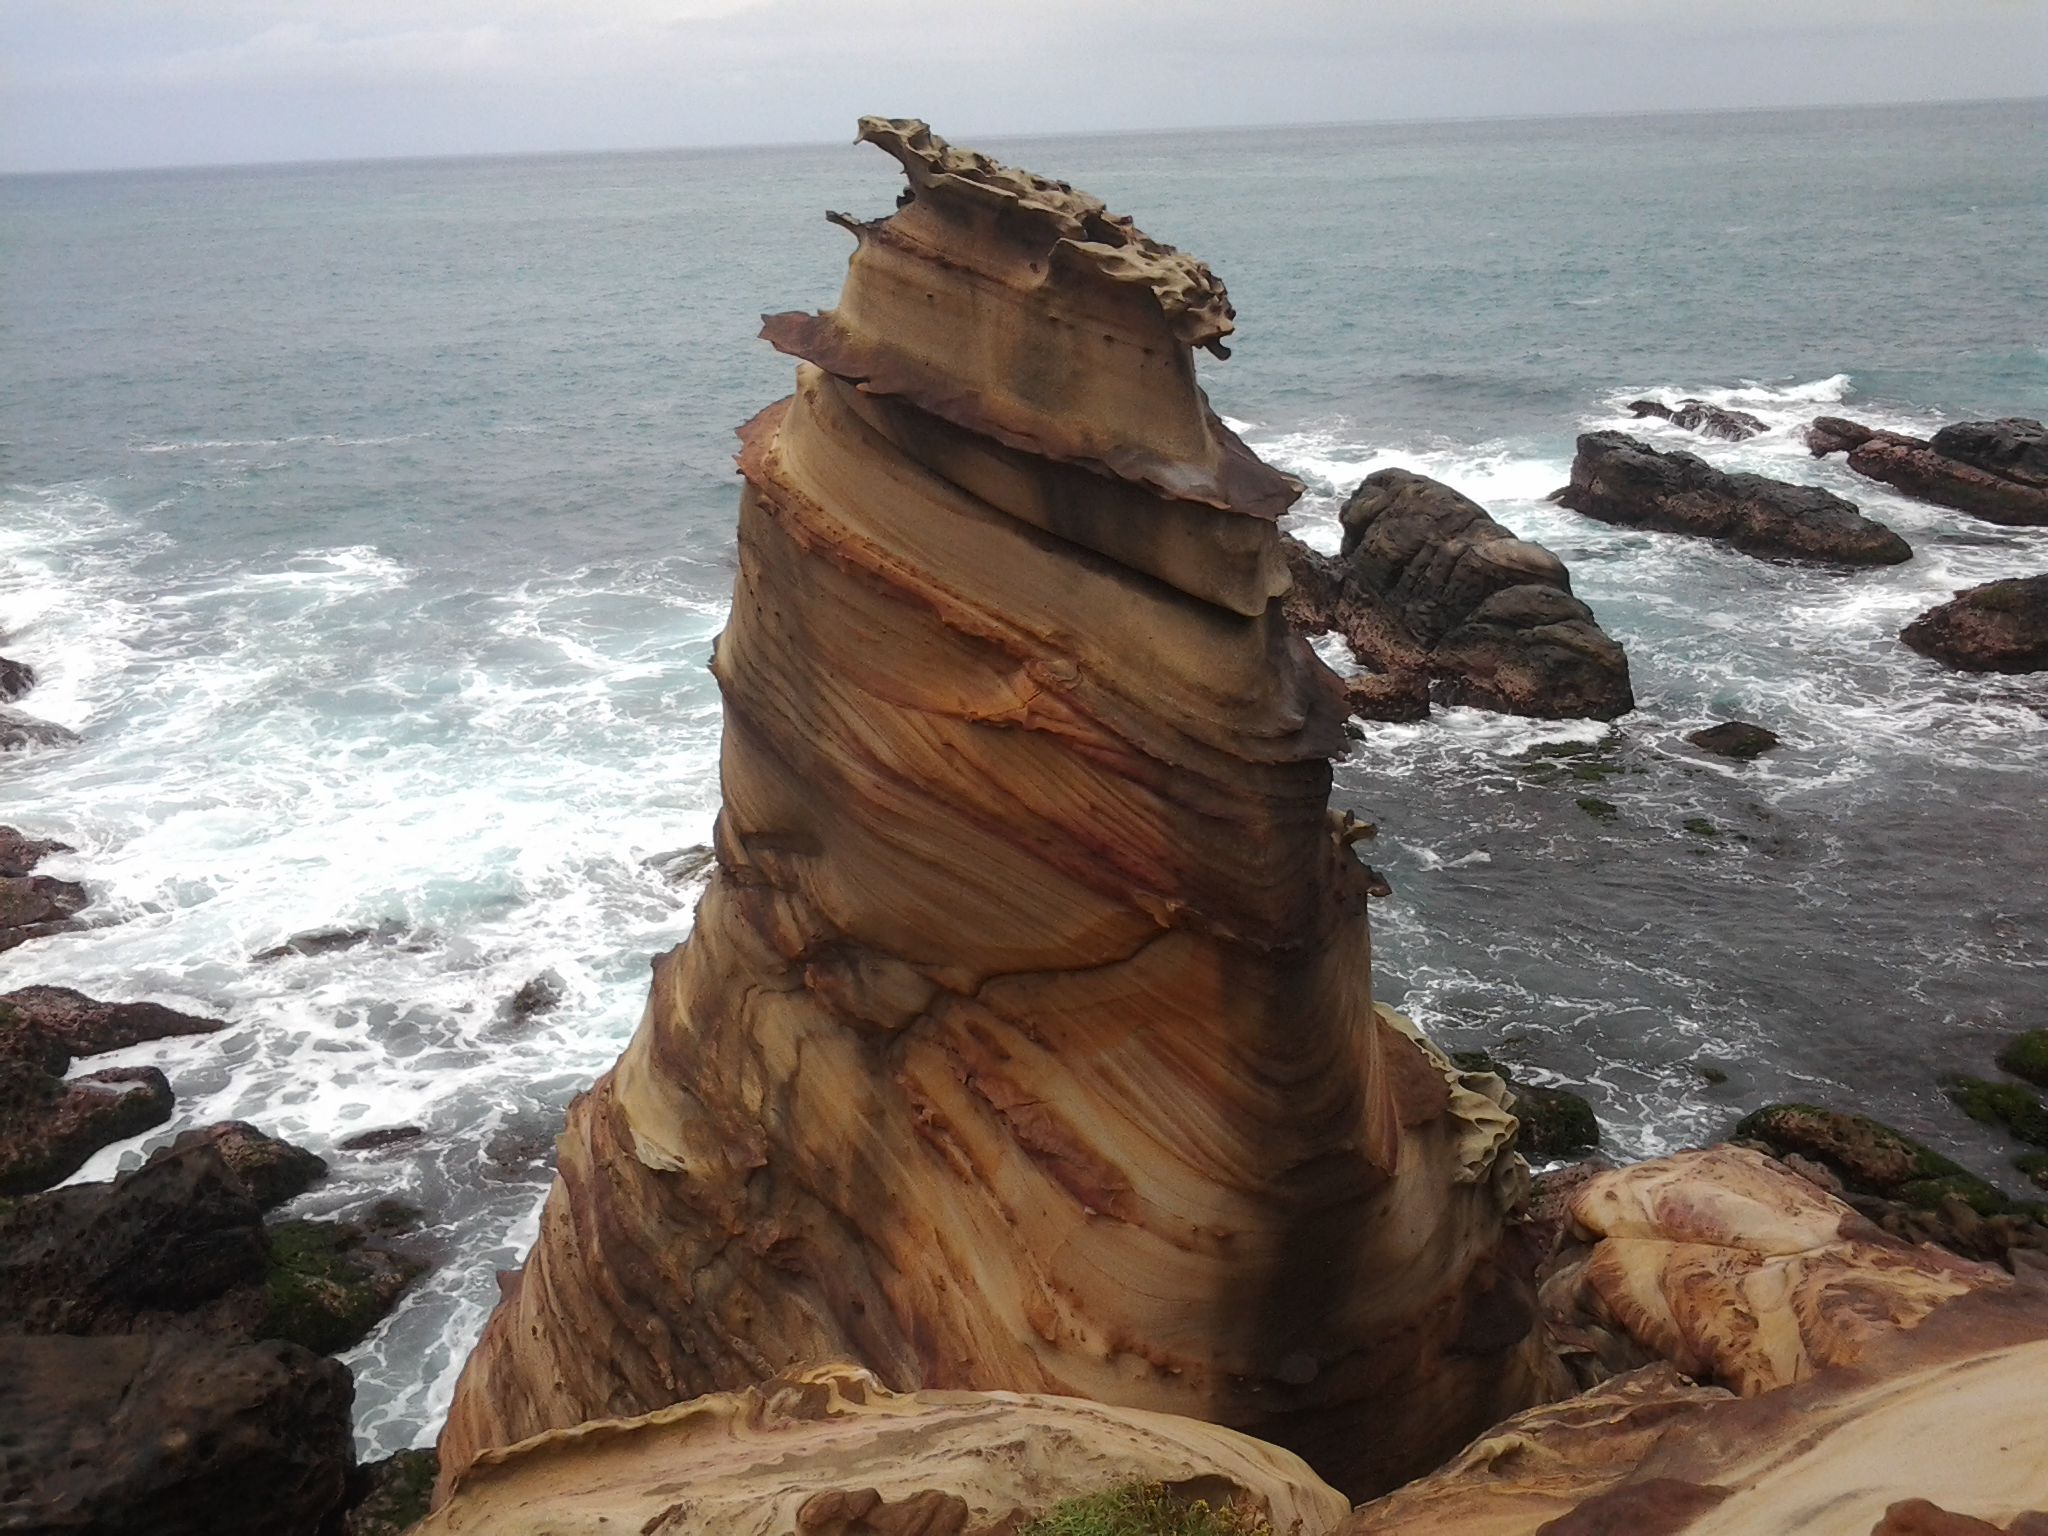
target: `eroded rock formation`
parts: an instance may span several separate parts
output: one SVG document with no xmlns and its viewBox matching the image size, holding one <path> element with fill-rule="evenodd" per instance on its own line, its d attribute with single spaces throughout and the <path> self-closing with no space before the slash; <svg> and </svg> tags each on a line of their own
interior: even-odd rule
<svg viewBox="0 0 2048 1536">
<path fill-rule="evenodd" d="M 1562 1310 L 1561 1331 L 1593 1353 L 1633 1354 L 1633 1366 L 1566 1401 L 1524 1412 L 1493 1428 L 1434 1474 L 1356 1511 L 1344 1536 L 1527 1536 L 1652 1531 L 1672 1536 L 1750 1536 L 1763 1531 L 1845 1536 L 2047 1531 L 2048 1445 L 2048 1272 L 2026 1267 L 2019 1276 L 1893 1239 L 1783 1166 L 1751 1151 L 1722 1147 L 1604 1173 L 1581 1186 L 1569 1207 L 1581 1248 L 1545 1286 L 1546 1310 Z"/>
<path fill-rule="evenodd" d="M 1641 399 L 1630 402 L 1628 408 L 1636 418 L 1657 417 L 1683 429 L 1730 441 L 1742 441 L 1769 431 L 1767 424 L 1751 414 L 1714 406 L 1695 397 L 1686 397 L 1675 408 L 1661 401 Z"/>
<path fill-rule="evenodd" d="M 1852 471 L 1889 484 L 1915 498 L 1975 515 L 1996 523 L 2015 526 L 2048 526 L 2048 428 L 2028 417 L 1961 423 L 1939 429 L 1931 440 L 1878 430 L 1844 418 L 1820 417 L 1809 425 L 1806 441 L 1816 458 L 1843 450 Z"/>
<path fill-rule="evenodd" d="M 1626 656 L 1573 593 L 1564 562 L 1541 545 L 1519 539 L 1468 497 L 1433 479 L 1397 468 L 1370 474 L 1347 500 L 1341 515 L 1343 537 L 1338 557 L 1327 557 L 1290 537 L 1284 542 L 1295 583 L 1285 602 L 1291 623 L 1303 633 L 1337 632 L 1369 673 L 1346 684 L 1349 708 L 1366 718 L 1409 719 L 1425 716 L 1430 698 L 1540 718 L 1614 718 L 1634 708 Z"/>
<path fill-rule="evenodd" d="M 861 135 L 901 161 L 911 187 L 892 218 L 863 223 L 837 310 L 769 319 L 764 335 L 801 358 L 795 392 L 744 427 L 736 599 L 713 661 L 726 706 L 715 866 L 689 942 L 658 962 L 644 1022 L 616 1067 L 572 1107 L 538 1241 L 467 1363 L 440 1446 L 445 1480 L 486 1450 L 600 1417 L 628 1417 L 828 1360 L 856 1361 L 889 1387 L 1043 1392 L 1218 1421 L 1294 1448 L 1347 1493 L 1389 1488 L 1543 1390 L 1530 1295 L 1501 1221 L 1524 1176 L 1496 1078 L 1461 1073 L 1371 997 L 1365 871 L 1326 806 L 1345 711 L 1338 683 L 1282 619 L 1285 567 L 1273 521 L 1296 492 L 1221 425 L 1194 379 L 1192 347 L 1220 348 L 1233 314 L 1214 276 L 1077 191 L 945 145 L 919 123 L 863 119 Z"/>
<path fill-rule="evenodd" d="M 1863 516 L 1855 504 L 1818 487 L 1797 485 L 1754 474 L 1723 473 L 1691 453 L 1659 451 L 1621 432 L 1596 432 L 1579 436 L 1570 482 L 1554 498 L 1572 510 L 1613 524 L 1719 539 L 1753 556 L 1862 565 L 1898 564 L 1911 558 L 1911 547 L 1895 532 Z"/>
<path fill-rule="evenodd" d="M 1003 1536 L 1063 1499 L 1133 1482 L 1156 1484 L 1264 1519 L 1275 1531 L 1324 1536 L 1349 1516 L 1350 1503 L 1289 1452 L 1201 1421 L 1066 1398 L 1006 1393 L 893 1393 L 857 1367 L 834 1365 L 803 1370 L 745 1390 L 710 1395 L 635 1419 L 590 1422 L 482 1455 L 461 1477 L 452 1498 L 421 1529 L 420 1536 L 530 1536 L 583 1528 L 601 1510 L 624 1531 L 658 1531 L 663 1536 Z"/>
</svg>

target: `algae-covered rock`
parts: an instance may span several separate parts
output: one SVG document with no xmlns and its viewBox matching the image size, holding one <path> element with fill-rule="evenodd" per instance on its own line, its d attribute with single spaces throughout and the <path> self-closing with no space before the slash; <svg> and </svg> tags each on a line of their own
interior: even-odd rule
<svg viewBox="0 0 2048 1536">
<path fill-rule="evenodd" d="M 1943 1080 L 1944 1091 L 1970 1118 L 1983 1124 L 2003 1126 L 2018 1138 L 2037 1146 L 2048 1147 L 2048 1109 L 2032 1091 L 2016 1083 L 1990 1081 L 1959 1074 Z"/>
<path fill-rule="evenodd" d="M 343 1519 L 343 1536 L 400 1536 L 428 1514 L 439 1459 L 432 1449 L 409 1449 L 358 1468 L 352 1485 L 355 1501 Z"/>
<path fill-rule="evenodd" d="M 2048 1087 L 2048 1029 L 2034 1029 L 2012 1039 L 1999 1051 L 1996 1060 L 2001 1069 L 2038 1085 Z"/>
<path fill-rule="evenodd" d="M 246 1122 L 228 1121 L 180 1134 L 170 1146 L 152 1155 L 153 1162 L 200 1145 L 212 1145 L 262 1209 L 266 1210 L 292 1199 L 325 1176 L 328 1164 L 314 1153 L 267 1134 Z"/>
<path fill-rule="evenodd" d="M 287 1339 L 322 1354 L 335 1354 L 358 1344 L 387 1313 L 407 1284 L 426 1268 L 419 1261 L 363 1245 L 364 1231 L 351 1223 L 299 1220 L 274 1224 L 264 1231 L 269 1254 L 265 1314 L 257 1331 L 258 1337 Z"/>
</svg>

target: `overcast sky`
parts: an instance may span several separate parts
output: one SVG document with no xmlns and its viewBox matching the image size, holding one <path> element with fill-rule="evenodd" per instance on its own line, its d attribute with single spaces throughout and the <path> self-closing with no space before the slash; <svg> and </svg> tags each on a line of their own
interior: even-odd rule
<svg viewBox="0 0 2048 1536">
<path fill-rule="evenodd" d="M 339 158 L 844 140 L 860 112 L 923 116 L 950 136 L 1416 118 L 2048 96 L 2048 0 L 1142 0 L 0 0 L 0 171 Z"/>
</svg>

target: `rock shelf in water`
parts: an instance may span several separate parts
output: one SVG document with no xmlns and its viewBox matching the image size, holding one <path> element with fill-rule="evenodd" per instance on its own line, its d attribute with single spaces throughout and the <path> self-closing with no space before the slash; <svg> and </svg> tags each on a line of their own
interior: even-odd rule
<svg viewBox="0 0 2048 1536">
<path fill-rule="evenodd" d="M 770 319 L 765 335 L 800 358 L 795 392 L 744 426 L 736 595 L 712 665 L 726 705 L 715 865 L 688 942 L 659 960 L 643 1024 L 615 1067 L 572 1106 L 538 1240 L 467 1362 L 440 1445 L 444 1481 L 497 1446 L 850 1360 L 895 1392 L 937 1388 L 1049 1393 L 1232 1425 L 1293 1449 L 1350 1494 L 1390 1488 L 1545 1389 L 1530 1290 L 1502 1224 L 1526 1177 L 1498 1078 L 1461 1072 L 1371 995 L 1367 871 L 1327 816 L 1332 760 L 1345 746 L 1342 688 L 1282 617 L 1286 572 L 1273 519 L 1296 492 L 1221 425 L 1196 382 L 1191 351 L 1231 330 L 1223 284 L 1075 190 L 947 146 L 920 123 L 864 119 L 860 134 L 903 162 L 911 190 L 890 219 L 843 222 L 859 241 L 834 312 Z"/>
<path fill-rule="evenodd" d="M 1961 423 L 1942 428 L 1929 440 L 1878 430 L 1844 418 L 1820 417 L 1809 426 L 1806 440 L 1816 458 L 1845 450 L 1849 467 L 1859 474 L 1891 485 L 1912 497 L 2010 526 L 2048 526 L 2048 428 L 2028 417 Z"/>
</svg>

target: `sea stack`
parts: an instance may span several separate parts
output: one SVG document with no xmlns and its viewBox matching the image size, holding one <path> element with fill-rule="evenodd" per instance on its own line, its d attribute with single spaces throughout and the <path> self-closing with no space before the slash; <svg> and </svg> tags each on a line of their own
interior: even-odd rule
<svg viewBox="0 0 2048 1536">
<path fill-rule="evenodd" d="M 1502 1223 L 1525 1178 L 1498 1078 L 1461 1072 L 1372 997 L 1364 869 L 1327 802 L 1345 714 L 1340 684 L 1282 618 L 1287 573 L 1274 522 L 1297 492 L 1222 426 L 1195 380 L 1193 348 L 1222 351 L 1234 314 L 1213 274 L 1079 191 L 947 145 L 920 122 L 863 118 L 859 136 L 900 160 L 910 187 L 888 219 L 835 218 L 858 242 L 834 312 L 771 317 L 763 335 L 798 359 L 795 393 L 742 428 L 738 582 L 712 665 L 726 704 L 715 866 L 688 942 L 658 960 L 643 1024 L 615 1067 L 572 1106 L 538 1240 L 468 1361 L 440 1444 L 444 1481 L 488 1449 L 593 1418 L 632 1415 L 830 1361 L 860 1365 L 888 1387 L 1043 1392 L 1212 1420 L 1291 1447 L 1353 1498 L 1395 1486 L 1545 1390 L 1532 1298 Z"/>
</svg>

